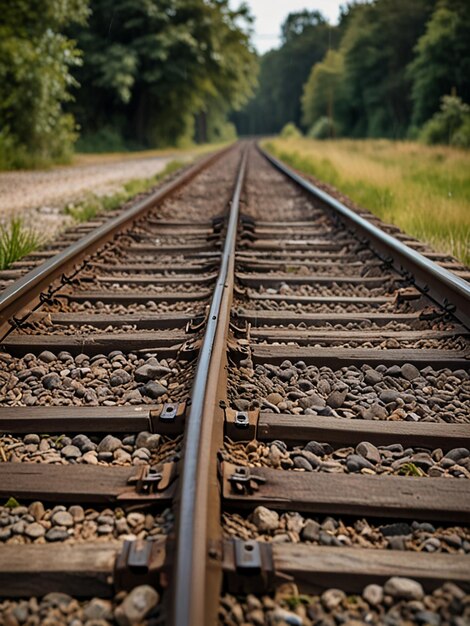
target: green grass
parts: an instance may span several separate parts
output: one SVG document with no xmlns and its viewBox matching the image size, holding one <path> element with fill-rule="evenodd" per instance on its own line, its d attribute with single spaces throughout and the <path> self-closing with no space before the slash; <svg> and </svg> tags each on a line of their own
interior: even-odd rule
<svg viewBox="0 0 470 626">
<path fill-rule="evenodd" d="M 394 142 L 386 140 L 338 140 L 318 141 L 307 139 L 275 139 L 266 144 L 269 151 L 291 166 L 324 182 L 330 184 L 349 197 L 358 205 L 368 209 L 386 222 L 395 224 L 408 234 L 428 243 L 438 251 L 454 255 L 466 264 L 470 264 L 470 153 L 455 148 L 426 146 L 410 142 Z"/>
<path fill-rule="evenodd" d="M 124 184 L 123 190 L 111 195 L 105 196 L 99 196 L 95 194 L 91 194 L 84 200 L 74 205 L 66 206 L 65 213 L 73 218 L 78 223 L 89 221 L 101 213 L 114 210 L 137 195 L 147 192 L 168 176 L 178 170 L 183 166 L 183 162 L 174 160 L 168 163 L 164 169 L 153 177 L 142 179 L 134 179 Z"/>
<path fill-rule="evenodd" d="M 31 229 L 25 226 L 20 218 L 13 218 L 5 225 L 0 225 L 0 270 L 8 269 L 14 262 L 20 259 L 38 248 L 43 242 L 41 236 Z"/>
</svg>

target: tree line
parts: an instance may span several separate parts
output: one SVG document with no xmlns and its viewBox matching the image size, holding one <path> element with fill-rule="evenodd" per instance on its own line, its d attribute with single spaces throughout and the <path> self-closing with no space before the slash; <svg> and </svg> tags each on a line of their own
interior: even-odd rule
<svg viewBox="0 0 470 626">
<path fill-rule="evenodd" d="M 289 121 L 316 138 L 341 136 L 358 137 L 416 138 L 420 135 L 431 142 L 446 142 L 470 146 L 470 121 L 468 104 L 470 96 L 470 4 L 467 0 L 376 0 L 370 3 L 355 2 L 342 8 L 338 25 L 332 27 L 318 11 L 304 11 L 289 15 L 282 28 L 282 45 L 261 58 L 259 86 L 254 97 L 243 110 L 232 116 L 241 134 L 278 133 Z"/>
<path fill-rule="evenodd" d="M 257 58 L 250 44 L 252 18 L 245 3 L 234 9 L 227 0 L 29 0 L 3 3 L 0 25 L 0 167 L 18 167 L 67 158 L 77 137 L 81 149 L 100 150 L 155 147 L 184 144 L 195 136 L 201 141 L 226 139 L 235 135 L 234 127 L 227 118 L 229 112 L 242 106 L 252 94 L 256 84 Z"/>
<path fill-rule="evenodd" d="M 339 23 L 333 27 L 317 10 L 289 14 L 282 27 L 282 46 L 258 58 L 250 42 L 253 20 L 245 3 L 236 8 L 227 0 L 17 0 L 3 4 L 0 22 L 0 168 L 28 166 L 67 159 L 78 139 L 78 149 L 94 151 L 145 148 L 229 139 L 239 134 L 276 134 L 290 121 L 314 137 L 365 137 L 414 138 L 421 136 L 430 141 L 470 145 L 470 16 L 470 1 L 461 0 L 376 0 L 368 3 L 354 2 L 342 8 Z"/>
</svg>

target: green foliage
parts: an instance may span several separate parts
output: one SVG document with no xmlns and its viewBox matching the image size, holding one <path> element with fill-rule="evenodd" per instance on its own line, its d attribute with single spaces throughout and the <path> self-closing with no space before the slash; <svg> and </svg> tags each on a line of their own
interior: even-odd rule
<svg viewBox="0 0 470 626">
<path fill-rule="evenodd" d="M 404 476 L 424 477 L 425 475 L 422 469 L 421 469 L 413 463 L 409 462 L 401 465 L 397 473 Z"/>
<path fill-rule="evenodd" d="M 103 126 L 94 132 L 85 134 L 80 136 L 76 144 L 76 148 L 77 152 L 86 153 L 96 153 L 119 152 L 123 152 L 127 150 L 127 147 L 120 133 L 117 129 L 110 126 Z"/>
<path fill-rule="evenodd" d="M 38 248 L 42 242 L 41 238 L 36 232 L 25 226 L 20 218 L 14 218 L 6 225 L 0 225 L 0 271 L 9 268 L 14 262 Z"/>
<path fill-rule="evenodd" d="M 429 21 L 426 26 L 426 31 L 419 40 L 416 47 L 416 56 L 409 68 L 409 75 L 412 81 L 413 117 L 413 124 L 420 126 L 429 119 L 439 108 L 441 97 L 454 91 L 466 102 L 470 102 L 470 3 L 466 0 L 440 0 Z"/>
<path fill-rule="evenodd" d="M 300 131 L 293 122 L 289 122 L 281 129 L 280 136 L 285 139 L 297 139 L 303 136 Z"/>
<path fill-rule="evenodd" d="M 301 127 L 301 98 L 304 85 L 314 64 L 322 60 L 330 46 L 335 47 L 339 40 L 339 28 L 331 27 L 318 11 L 304 12 L 292 13 L 286 19 L 282 28 L 284 44 L 277 50 L 268 51 L 261 59 L 259 81 L 259 87 L 254 98 L 240 113 L 233 115 L 239 134 L 258 134 L 277 133 L 289 120 Z"/>
<path fill-rule="evenodd" d="M 469 149 L 470 147 L 470 117 L 466 115 L 466 117 L 462 124 L 457 131 L 453 134 L 452 142 L 454 146 Z"/>
<path fill-rule="evenodd" d="M 412 113 L 411 87 L 412 77 L 407 68 L 414 58 L 414 46 L 425 30 L 426 24 L 434 9 L 437 0 L 375 0 L 374 2 L 354 3 L 342 8 L 339 26 L 332 27 L 316 12 L 302 12 L 289 15 L 283 27 L 283 45 L 277 50 L 268 52 L 261 60 L 260 87 L 255 98 L 235 119 L 240 133 L 277 133 L 288 120 L 309 129 L 322 116 L 334 120 L 335 129 L 343 135 L 399 138 L 407 135 Z M 462 2 L 465 0 L 448 0 L 448 2 Z M 302 100 L 302 117 L 299 101 Z"/>
<path fill-rule="evenodd" d="M 315 139 L 326 139 L 334 137 L 336 135 L 336 131 L 334 123 L 330 118 L 324 116 L 319 118 L 318 118 L 309 131 L 308 134 L 309 137 Z"/>
<path fill-rule="evenodd" d="M 434 0 L 417 0 L 411 3 L 407 0 L 378 0 L 371 4 L 364 4 L 353 7 L 351 16 L 341 44 L 341 51 L 344 57 L 344 71 L 342 81 L 342 98 L 344 106 L 341 112 L 340 125 L 348 135 L 359 137 L 387 137 L 396 138 L 405 136 L 410 121 L 412 106 L 410 96 L 411 80 L 405 69 L 413 58 L 413 46 L 424 31 L 426 22 L 433 8 Z"/>
<path fill-rule="evenodd" d="M 441 101 L 441 109 L 424 125 L 420 136 L 421 140 L 428 144 L 447 144 L 466 148 L 470 148 L 470 106 L 466 104 L 459 98 L 455 96 L 444 96 Z"/>
<path fill-rule="evenodd" d="M 249 45 L 249 32 L 251 17 L 245 4 L 236 10 L 231 10 L 228 0 L 148 0 L 137 2 L 126 0 L 90 0 L 91 14 L 88 28 L 75 29 L 73 33 L 84 53 L 84 64 L 74 75 L 82 87 L 77 93 L 77 102 L 72 108 L 86 135 L 93 136 L 103 126 L 111 126 L 126 143 L 133 142 L 142 147 L 184 145 L 191 141 L 194 130 L 194 116 L 202 113 L 209 118 L 214 110 L 226 112 L 244 104 L 255 86 L 257 60 Z"/>
<path fill-rule="evenodd" d="M 5 504 L 3 506 L 6 508 L 13 509 L 20 506 L 19 502 L 13 497 L 9 497 Z"/>
<path fill-rule="evenodd" d="M 313 597 L 305 594 L 299 594 L 301 595 L 292 596 L 283 598 L 283 600 L 287 606 L 289 610 L 294 611 L 301 605 L 308 605 L 312 603 Z"/>
<path fill-rule="evenodd" d="M 2 166 L 15 167 L 42 165 L 51 160 L 65 160 L 69 155 L 76 135 L 72 116 L 63 112 L 63 103 L 70 99 L 70 87 L 74 84 L 69 70 L 80 63 L 80 57 L 74 42 L 62 34 L 67 25 L 74 21 L 83 23 L 87 14 L 87 0 L 63 0 L 59 2 L 40 2 L 32 3 L 25 0 L 3 3 L 0 27 L 0 127 L 2 131 L 0 145 L 7 147 L 7 157 L 3 157 Z"/>
<path fill-rule="evenodd" d="M 302 100 L 303 122 L 307 127 L 311 127 L 321 120 L 320 118 L 333 119 L 335 107 L 337 107 L 341 96 L 341 84 L 343 69 L 343 57 L 341 53 L 330 49 L 322 62 L 315 64 L 305 85 Z M 323 135 L 321 133 L 325 126 L 323 121 L 319 126 L 317 131 L 311 136 L 317 138 L 323 138 L 333 136 L 329 131 L 334 129 L 332 124 L 328 123 L 327 134 Z"/>
</svg>

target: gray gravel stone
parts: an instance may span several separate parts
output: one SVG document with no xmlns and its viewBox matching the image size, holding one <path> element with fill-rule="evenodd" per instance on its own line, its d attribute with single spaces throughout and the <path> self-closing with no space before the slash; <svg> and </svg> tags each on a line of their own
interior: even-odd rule
<svg viewBox="0 0 470 626">
<path fill-rule="evenodd" d="M 309 462 L 304 456 L 296 456 L 293 458 L 294 466 L 294 467 L 308 471 L 312 471 L 313 469 L 312 465 Z"/>
<path fill-rule="evenodd" d="M 28 445 L 31 444 L 39 444 L 41 440 L 38 434 L 26 434 L 24 438 L 24 443 Z"/>
<path fill-rule="evenodd" d="M 341 390 L 343 391 L 338 390 L 334 390 L 327 398 L 326 403 L 329 407 L 334 409 L 339 408 L 342 406 L 346 398 L 347 393 L 347 389 Z"/>
<path fill-rule="evenodd" d="M 97 448 L 98 453 L 109 452 L 113 452 L 118 449 L 122 447 L 122 443 L 120 439 L 112 435 L 108 435 L 102 439 Z"/>
<path fill-rule="evenodd" d="M 59 526 L 72 527 L 74 524 L 74 520 L 71 514 L 66 511 L 58 511 L 52 516 L 51 520 L 54 525 Z"/>
<path fill-rule="evenodd" d="M 386 404 L 393 402 L 395 402 L 400 395 L 399 392 L 393 389 L 384 389 L 379 395 L 380 400 Z"/>
<path fill-rule="evenodd" d="M 322 603 L 329 611 L 333 611 L 340 606 L 343 601 L 346 597 L 345 592 L 339 589 L 332 588 L 327 590 L 321 595 L 321 599 Z"/>
<path fill-rule="evenodd" d="M 168 389 L 159 383 L 154 381 L 150 381 L 143 387 L 141 391 L 144 395 L 149 397 L 153 399 L 157 399 L 166 394 Z"/>
<path fill-rule="evenodd" d="M 45 350 L 38 355 L 38 358 L 42 361 L 46 363 L 51 363 L 57 360 L 57 358 L 55 354 L 50 351 Z"/>
<path fill-rule="evenodd" d="M 57 528 L 50 528 L 52 529 L 48 530 L 45 536 L 46 540 L 49 541 L 53 542 L 58 541 L 62 541 L 66 540 L 69 536 L 68 532 L 65 530 Z"/>
<path fill-rule="evenodd" d="M 140 623 L 158 603 L 159 599 L 159 594 L 154 588 L 148 585 L 143 585 L 134 588 L 126 597 L 122 603 L 115 611 L 115 618 L 120 626 L 132 626 Z"/>
<path fill-rule="evenodd" d="M 112 604 L 110 601 L 98 598 L 93 598 L 90 602 L 85 608 L 83 612 L 84 616 L 87 620 L 107 620 L 109 621 L 113 619 L 113 613 Z"/>
<path fill-rule="evenodd" d="M 410 525 L 404 522 L 398 522 L 391 524 L 385 525 L 380 527 L 380 530 L 384 536 L 390 536 L 409 535 L 412 533 L 412 529 Z"/>
<path fill-rule="evenodd" d="M 36 539 L 45 535 L 46 531 L 44 527 L 40 524 L 36 522 L 35 522 L 26 526 L 25 530 L 25 534 L 29 537 L 33 539 Z"/>
<path fill-rule="evenodd" d="M 370 369 L 365 373 L 364 380 L 368 385 L 375 385 L 383 380 L 383 375 L 379 372 L 373 369 Z"/>
<path fill-rule="evenodd" d="M 375 606 L 379 605 L 383 600 L 383 589 L 381 586 L 374 584 L 370 584 L 364 588 L 363 593 L 363 597 L 370 605 Z"/>
<path fill-rule="evenodd" d="M 319 538 L 320 528 L 320 524 L 314 520 L 308 519 L 305 524 L 304 528 L 302 530 L 301 536 L 304 541 L 317 541 Z"/>
<path fill-rule="evenodd" d="M 67 459 L 76 459 L 80 457 L 82 453 L 81 452 L 79 448 L 73 445 L 65 445 L 61 450 L 61 455 Z"/>
<path fill-rule="evenodd" d="M 260 532 L 272 531 L 277 529 L 279 525 L 279 516 L 277 512 L 270 510 L 263 506 L 257 506 L 253 512 L 252 516 L 252 520 Z"/>
<path fill-rule="evenodd" d="M 384 593 L 391 596 L 396 599 L 415 600 L 421 600 L 424 596 L 424 592 L 421 584 L 414 580 L 402 577 L 392 577 L 384 584 Z"/>
<path fill-rule="evenodd" d="M 85 518 L 84 508 L 79 505 L 73 505 L 69 507 L 69 512 L 71 516 L 72 516 L 75 523 L 83 521 Z"/>
<path fill-rule="evenodd" d="M 130 382 L 132 379 L 131 375 L 123 369 L 116 369 L 110 377 L 110 385 L 113 387 L 124 385 Z"/>
<path fill-rule="evenodd" d="M 456 448 L 450 451 L 446 454 L 444 458 L 449 459 L 457 463 L 463 459 L 467 459 L 470 455 L 470 451 L 466 448 L 461 447 L 463 448 Z"/>
<path fill-rule="evenodd" d="M 363 457 L 372 463 L 376 464 L 381 462 L 381 456 L 379 450 L 374 445 L 370 443 L 365 441 L 358 444 L 356 448 L 357 454 Z"/>
<path fill-rule="evenodd" d="M 42 379 L 42 383 L 45 389 L 52 390 L 60 388 L 62 385 L 62 381 L 60 377 L 57 373 L 52 373 L 45 375 Z"/>
<path fill-rule="evenodd" d="M 417 367 L 412 364 L 408 363 L 405 363 L 401 368 L 401 373 L 404 378 L 409 381 L 413 380 L 419 377 L 420 373 Z"/>
<path fill-rule="evenodd" d="M 373 465 L 366 459 L 359 455 L 355 454 L 352 454 L 347 457 L 346 466 L 349 472 L 357 472 L 364 468 L 373 469 Z"/>
</svg>

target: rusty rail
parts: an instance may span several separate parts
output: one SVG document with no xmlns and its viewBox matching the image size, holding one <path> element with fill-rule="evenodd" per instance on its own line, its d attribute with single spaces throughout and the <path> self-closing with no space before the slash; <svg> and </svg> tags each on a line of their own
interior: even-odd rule
<svg viewBox="0 0 470 626">
<path fill-rule="evenodd" d="M 156 204 L 160 202 L 189 182 L 198 174 L 234 147 L 232 145 L 224 149 L 201 159 L 176 178 L 142 200 L 134 204 L 115 218 L 108 221 L 82 238 L 29 272 L 4 290 L 0 295 L 0 328 L 4 327 L 7 322 L 27 305 L 34 301 L 40 292 L 50 285 L 52 281 L 64 273 L 66 269 L 76 264 L 112 238 L 116 234 L 124 229 Z"/>
<path fill-rule="evenodd" d="M 207 544 L 207 525 L 206 520 L 209 504 L 210 465 L 216 458 L 211 458 L 210 445 L 213 436 L 218 436 L 214 424 L 214 411 L 218 398 L 218 379 L 225 350 L 234 276 L 234 261 L 240 199 L 247 164 L 247 149 L 243 154 L 233 196 L 220 269 L 212 300 L 203 344 L 201 348 L 192 394 L 192 402 L 189 414 L 184 455 L 185 460 L 180 485 L 180 496 L 173 608 L 173 623 L 179 626 L 192 626 L 205 623 L 206 609 L 203 595 L 207 592 L 206 578 Z"/>
<path fill-rule="evenodd" d="M 328 209 L 332 210 L 345 225 L 355 231 L 368 242 L 377 254 L 383 258 L 392 262 L 394 268 L 399 272 L 407 272 L 413 275 L 416 285 L 465 324 L 470 327 L 470 283 L 444 268 L 385 232 L 301 176 L 296 172 L 261 148 L 258 143 L 258 148 L 262 155 L 275 167 L 309 194 L 314 196 L 325 204 Z"/>
</svg>

